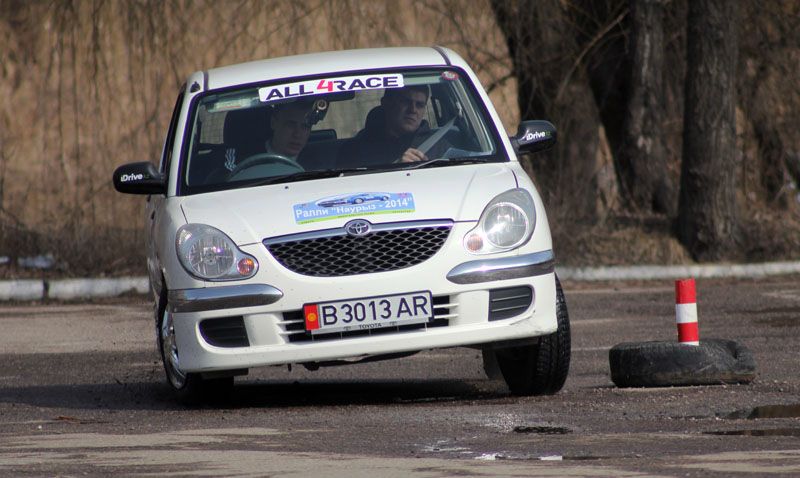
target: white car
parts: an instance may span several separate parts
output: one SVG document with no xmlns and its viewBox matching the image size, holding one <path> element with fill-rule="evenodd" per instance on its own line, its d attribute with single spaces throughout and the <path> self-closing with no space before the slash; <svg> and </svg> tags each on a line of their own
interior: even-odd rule
<svg viewBox="0 0 800 478">
<path fill-rule="evenodd" d="M 191 74 L 177 97 L 158 170 L 149 162 L 125 164 L 114 172 L 114 185 L 119 192 L 147 195 L 147 265 L 155 304 L 157 337 L 169 385 L 184 399 L 199 399 L 229 388 L 252 367 L 299 364 L 309 368 L 399 357 L 434 348 L 462 346 L 482 349 L 487 373 L 500 372 L 513 394 L 554 394 L 564 385 L 570 361 L 570 329 L 565 300 L 555 272 L 550 228 L 538 193 L 516 155 L 548 148 L 556 142 L 556 129 L 547 121 L 523 121 L 516 136 L 506 137 L 499 117 L 475 74 L 459 55 L 443 47 L 354 50 L 294 56 L 227 66 Z"/>
</svg>

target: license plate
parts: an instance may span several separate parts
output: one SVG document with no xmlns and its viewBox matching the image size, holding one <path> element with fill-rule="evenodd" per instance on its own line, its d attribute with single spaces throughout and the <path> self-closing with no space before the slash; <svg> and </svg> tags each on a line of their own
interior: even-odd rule
<svg viewBox="0 0 800 478">
<path fill-rule="evenodd" d="M 320 334 L 364 330 L 427 322 L 433 317 L 432 297 L 430 291 L 424 291 L 396 295 L 364 298 L 304 305 L 303 309 L 306 329 L 313 334 Z"/>
</svg>

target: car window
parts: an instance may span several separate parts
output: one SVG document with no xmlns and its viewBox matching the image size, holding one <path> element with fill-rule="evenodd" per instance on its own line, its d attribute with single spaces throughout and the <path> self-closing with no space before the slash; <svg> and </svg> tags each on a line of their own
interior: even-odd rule
<svg viewBox="0 0 800 478">
<path fill-rule="evenodd" d="M 506 159 L 497 154 L 497 133 L 465 74 L 451 68 L 400 71 L 396 70 L 358 74 L 296 79 L 205 94 L 194 104 L 189 137 L 190 142 L 183 170 L 183 190 L 186 194 L 260 184 L 271 178 L 314 179 L 313 171 L 354 170 L 365 173 L 403 167 L 403 156 L 410 149 L 417 151 L 415 159 L 455 164 L 467 158 L 501 161 Z"/>
</svg>

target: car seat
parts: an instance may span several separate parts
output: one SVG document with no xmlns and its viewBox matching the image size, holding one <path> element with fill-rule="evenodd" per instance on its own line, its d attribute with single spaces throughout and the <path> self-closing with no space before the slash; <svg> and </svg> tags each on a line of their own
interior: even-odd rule
<svg viewBox="0 0 800 478">
<path fill-rule="evenodd" d="M 190 170 L 190 184 L 207 184 L 219 182 L 237 165 L 250 156 L 266 151 L 266 142 L 271 135 L 271 131 L 269 125 L 270 109 L 265 107 L 252 108 L 228 111 L 225 115 L 222 133 L 223 144 L 213 145 L 206 154 L 196 156 Z"/>
<path fill-rule="evenodd" d="M 229 150 L 233 152 L 237 164 L 243 160 L 255 154 L 266 152 L 266 141 L 271 135 L 269 120 L 269 108 L 263 107 L 229 111 L 226 115 L 223 130 L 223 138 L 225 146 L 226 155 L 230 156 Z"/>
</svg>

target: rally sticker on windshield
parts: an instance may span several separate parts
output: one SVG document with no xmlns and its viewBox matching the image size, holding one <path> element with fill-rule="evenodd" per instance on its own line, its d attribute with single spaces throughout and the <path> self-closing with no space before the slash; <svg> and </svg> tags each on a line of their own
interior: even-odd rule
<svg viewBox="0 0 800 478">
<path fill-rule="evenodd" d="M 340 92 L 404 87 L 403 74 L 385 74 L 381 75 L 367 75 L 311 80 L 259 88 L 259 98 L 261 102 L 268 103 L 291 98 Z"/>
<path fill-rule="evenodd" d="M 297 204 L 293 206 L 294 217 L 297 224 L 303 224 L 341 218 L 381 214 L 400 213 L 410 213 L 416 211 L 412 193 L 364 192 L 345 195 L 327 197 L 311 202 Z"/>
</svg>

